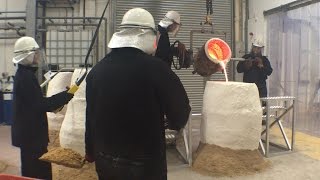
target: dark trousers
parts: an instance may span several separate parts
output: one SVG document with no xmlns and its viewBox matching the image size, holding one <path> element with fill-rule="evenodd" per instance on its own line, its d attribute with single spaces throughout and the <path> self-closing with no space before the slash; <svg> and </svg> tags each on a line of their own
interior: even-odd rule
<svg viewBox="0 0 320 180">
<path fill-rule="evenodd" d="M 261 88 L 258 88 L 259 93 L 259 97 L 262 98 L 263 97 L 267 97 L 267 88 L 265 87 Z M 264 100 L 262 103 L 263 108 L 264 107 L 266 106 L 266 102 Z"/>
<path fill-rule="evenodd" d="M 259 93 L 259 97 L 262 98 L 263 97 L 267 97 L 267 88 L 265 87 L 261 88 L 258 88 Z"/>
<path fill-rule="evenodd" d="M 155 175 L 149 174 L 151 173 L 146 170 L 148 168 L 145 164 L 141 162 L 133 161 L 126 159 L 117 157 L 117 158 L 109 156 L 101 155 L 99 155 L 95 162 L 97 174 L 98 174 L 99 180 L 166 180 L 167 178 L 166 174 L 162 175 Z"/>
<path fill-rule="evenodd" d="M 52 178 L 52 174 L 51 163 L 45 162 L 38 159 L 40 157 L 45 153 L 48 152 L 47 147 L 41 147 L 39 148 L 20 148 L 21 152 L 21 170 L 22 176 L 36 178 L 40 179 L 51 180 Z"/>
</svg>

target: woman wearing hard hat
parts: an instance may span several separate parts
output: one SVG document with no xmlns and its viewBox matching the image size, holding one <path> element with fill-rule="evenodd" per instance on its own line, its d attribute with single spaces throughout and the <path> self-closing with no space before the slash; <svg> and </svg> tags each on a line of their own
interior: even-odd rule
<svg viewBox="0 0 320 180">
<path fill-rule="evenodd" d="M 13 108 L 12 141 L 13 145 L 20 148 L 21 158 L 21 170 L 22 176 L 49 180 L 52 179 L 51 164 L 46 162 L 43 162 L 37 159 L 47 152 L 47 147 L 49 139 L 48 134 L 48 125 L 46 112 L 50 112 L 55 110 L 67 103 L 72 99 L 73 95 L 64 91 L 48 98 L 44 97 L 37 79 L 34 73 L 38 70 L 38 66 L 41 60 L 40 55 L 39 46 L 33 37 L 22 37 L 16 41 L 14 48 L 14 55 L 13 62 L 19 66 L 15 75 L 13 94 Z"/>
<path fill-rule="evenodd" d="M 267 91 L 266 80 L 271 74 L 273 70 L 271 66 L 270 62 L 266 56 L 262 56 L 262 50 L 264 46 L 261 37 L 260 39 L 259 37 L 254 40 L 252 44 L 252 48 L 250 53 L 243 56 L 244 59 L 247 59 L 244 61 L 240 61 L 237 66 L 237 72 L 240 73 L 244 73 L 243 78 L 243 82 L 251 83 L 255 83 L 258 87 L 260 99 L 262 97 L 266 97 L 267 95 Z"/>
</svg>

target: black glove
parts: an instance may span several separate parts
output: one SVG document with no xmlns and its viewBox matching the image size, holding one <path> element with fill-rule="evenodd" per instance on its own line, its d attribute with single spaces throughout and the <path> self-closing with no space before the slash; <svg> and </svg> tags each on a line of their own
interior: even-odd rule
<svg viewBox="0 0 320 180">
<path fill-rule="evenodd" d="M 263 68 L 264 67 L 263 62 L 263 61 L 260 57 L 256 57 L 254 61 L 255 61 L 255 65 L 260 68 Z"/>
<path fill-rule="evenodd" d="M 73 97 L 74 95 L 67 92 L 68 90 L 64 91 L 63 91 L 48 98 L 45 98 L 45 106 L 47 107 L 46 111 L 53 112 L 59 109 L 69 102 Z"/>
<path fill-rule="evenodd" d="M 248 70 L 252 67 L 253 61 L 254 60 L 249 59 L 251 60 L 245 60 L 244 63 L 244 67 L 247 71 Z"/>
<path fill-rule="evenodd" d="M 64 90 L 65 101 L 66 99 L 66 105 L 74 96 L 74 94 L 68 93 L 68 90 L 66 90 L 65 92 Z"/>
</svg>

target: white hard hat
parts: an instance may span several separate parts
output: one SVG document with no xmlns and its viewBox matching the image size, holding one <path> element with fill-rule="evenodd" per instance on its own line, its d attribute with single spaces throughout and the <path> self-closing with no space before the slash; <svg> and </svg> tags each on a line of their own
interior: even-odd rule
<svg viewBox="0 0 320 180">
<path fill-rule="evenodd" d="M 252 45 L 258 47 L 262 48 L 263 47 L 264 47 L 263 39 L 262 36 L 256 36 L 253 40 Z"/>
<path fill-rule="evenodd" d="M 180 24 L 180 14 L 178 12 L 174 11 L 168 11 L 165 16 L 166 17 L 170 19 L 174 22 L 178 24 Z"/>
<path fill-rule="evenodd" d="M 156 40 L 156 34 L 154 20 L 153 16 L 146 10 L 141 8 L 135 8 L 128 11 L 123 17 L 119 32 L 114 33 L 108 45 L 109 48 L 116 48 L 131 47 L 139 49 L 143 51 L 148 54 L 152 54 L 156 48 L 154 45 Z"/>
<path fill-rule="evenodd" d="M 13 63 L 19 63 L 25 59 L 32 54 L 34 54 L 35 50 L 39 49 L 39 45 L 37 43 L 34 38 L 26 36 L 18 39 L 15 43 L 14 48 L 14 52 Z"/>
<path fill-rule="evenodd" d="M 165 16 L 159 23 L 160 26 L 164 28 L 166 28 L 175 22 L 175 23 L 180 24 L 180 16 L 178 12 L 174 11 L 168 11 Z"/>
<path fill-rule="evenodd" d="M 155 29 L 155 24 L 153 16 L 146 10 L 141 8 L 134 8 L 128 11 L 127 11 L 123 17 L 121 24 L 121 27 L 128 27 L 137 26 L 149 28 Z"/>
</svg>

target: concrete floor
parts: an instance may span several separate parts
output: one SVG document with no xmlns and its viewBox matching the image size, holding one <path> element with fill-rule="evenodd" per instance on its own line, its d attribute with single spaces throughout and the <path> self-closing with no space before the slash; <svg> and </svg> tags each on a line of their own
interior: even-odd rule
<svg viewBox="0 0 320 180">
<path fill-rule="evenodd" d="M 11 130 L 10 126 L 4 126 L 0 125 L 0 153 L 1 151 L 0 158 L 0 163 L 2 162 L 7 165 L 4 172 L 0 172 L 1 173 L 11 174 L 18 175 L 20 174 L 20 149 L 13 146 L 11 146 Z"/>
<path fill-rule="evenodd" d="M 312 142 L 318 145 L 314 148 L 305 148 L 306 145 L 298 141 L 296 144 L 296 151 L 289 153 L 283 153 L 280 155 L 273 156 L 267 159 L 273 164 L 271 168 L 262 173 L 248 176 L 234 177 L 222 177 L 220 178 L 204 176 L 192 171 L 187 165 L 183 163 L 182 159 L 174 149 L 168 149 L 167 153 L 168 169 L 168 179 L 171 180 L 224 180 L 230 179 L 237 180 L 309 180 L 320 180 L 320 156 L 307 155 L 320 153 L 320 138 L 312 137 L 313 138 Z M 7 166 L 3 173 L 16 175 L 20 175 L 19 149 L 15 148 L 11 146 L 10 131 L 10 126 L 0 126 L 0 162 L 4 162 Z M 297 134 L 297 136 L 301 136 L 301 134 Z"/>
</svg>

